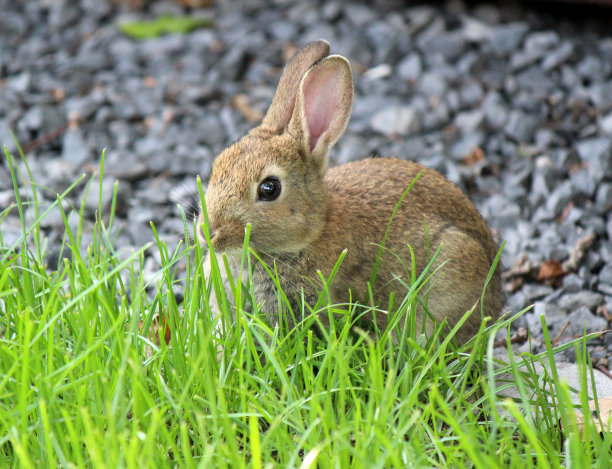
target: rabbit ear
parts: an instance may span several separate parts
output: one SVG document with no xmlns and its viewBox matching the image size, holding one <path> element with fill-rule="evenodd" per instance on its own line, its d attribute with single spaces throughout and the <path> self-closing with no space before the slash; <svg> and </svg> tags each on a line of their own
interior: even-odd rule
<svg viewBox="0 0 612 469">
<path fill-rule="evenodd" d="M 309 68 L 315 63 L 328 55 L 330 50 L 330 46 L 328 42 L 323 40 L 319 40 L 310 43 L 298 51 L 287 64 L 281 77 L 273 100 L 262 122 L 261 126 L 272 130 L 273 132 L 278 133 L 286 128 L 292 116 L 297 92 L 302 78 Z"/>
<path fill-rule="evenodd" d="M 347 59 L 338 55 L 333 55 L 324 59 L 310 68 L 302 80 L 297 96 L 295 107 L 288 131 L 302 143 L 303 149 L 321 164 L 322 172 L 326 169 L 329 150 L 343 134 L 348 123 L 353 103 L 353 79 L 350 65 Z"/>
</svg>

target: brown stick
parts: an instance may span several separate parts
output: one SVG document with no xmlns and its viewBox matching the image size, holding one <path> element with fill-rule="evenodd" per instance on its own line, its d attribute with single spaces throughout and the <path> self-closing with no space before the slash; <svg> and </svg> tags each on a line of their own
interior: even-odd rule
<svg viewBox="0 0 612 469">
<path fill-rule="evenodd" d="M 61 136 L 69 127 L 69 123 L 65 123 L 65 124 L 58 128 L 46 134 L 41 136 L 30 142 L 22 147 L 22 152 L 25 154 Z"/>
<path fill-rule="evenodd" d="M 600 365 L 595 365 L 595 368 L 602 372 L 603 373 L 608 377 L 611 379 L 612 379 L 612 373 L 606 368 Z"/>
</svg>

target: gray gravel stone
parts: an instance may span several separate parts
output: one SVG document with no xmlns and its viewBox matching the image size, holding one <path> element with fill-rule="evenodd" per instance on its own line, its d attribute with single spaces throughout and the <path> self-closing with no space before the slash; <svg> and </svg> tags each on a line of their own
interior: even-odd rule
<svg viewBox="0 0 612 469">
<path fill-rule="evenodd" d="M 605 82 L 601 83 L 594 83 L 590 88 L 589 86 L 588 94 L 592 102 L 599 112 L 605 113 L 612 110 L 612 82 Z"/>
<path fill-rule="evenodd" d="M 418 44 L 423 53 L 427 55 L 434 54 L 438 54 L 448 61 L 453 61 L 462 53 L 464 46 L 464 38 L 459 31 L 453 31 L 446 33 L 442 33 L 423 38 L 424 39 L 418 41 Z"/>
<path fill-rule="evenodd" d="M 600 60 L 593 55 L 586 55 L 578 64 L 576 68 L 577 73 L 589 81 L 601 81 L 608 75 L 610 68 L 610 64 Z"/>
<path fill-rule="evenodd" d="M 69 129 L 64 133 L 62 148 L 62 158 L 66 161 L 78 166 L 82 165 L 86 162 L 90 160 L 90 153 L 81 131 L 78 129 Z"/>
<path fill-rule="evenodd" d="M 487 121 L 487 125 L 492 129 L 498 130 L 503 128 L 505 126 L 508 119 L 508 108 L 499 93 L 490 91 L 484 99 L 482 106 L 482 110 L 484 113 Z"/>
<path fill-rule="evenodd" d="M 480 110 L 469 111 L 463 112 L 457 115 L 454 122 L 458 129 L 464 134 L 474 132 L 478 130 L 482 130 L 484 126 L 485 122 L 485 117 L 484 113 Z"/>
<path fill-rule="evenodd" d="M 608 329 L 608 322 L 602 317 L 594 315 L 587 307 L 582 306 L 577 309 L 568 315 L 567 320 L 570 323 L 564 333 L 568 336 L 582 335 L 585 331 L 588 333 L 602 331 Z"/>
<path fill-rule="evenodd" d="M 109 150 L 106 155 L 106 173 L 122 180 L 131 181 L 142 180 L 148 172 L 148 168 L 146 164 L 138 159 L 133 152 L 122 150 Z"/>
<path fill-rule="evenodd" d="M 403 58 L 399 63 L 397 67 L 397 72 L 400 77 L 405 80 L 412 81 L 416 81 L 421 76 L 423 65 L 420 56 L 416 53 L 412 53 Z"/>
<path fill-rule="evenodd" d="M 596 182 L 600 182 L 603 178 L 612 176 L 612 139 L 608 138 L 593 138 L 581 141 L 576 144 L 576 148 L 581 159 L 588 165 L 588 169 L 591 175 Z"/>
<path fill-rule="evenodd" d="M 419 82 L 418 87 L 419 91 L 425 95 L 430 97 L 435 96 L 440 96 L 444 95 L 447 89 L 447 84 L 444 76 L 439 73 L 431 71 L 428 71 L 423 74 Z"/>
<path fill-rule="evenodd" d="M 559 42 L 559 37 L 557 33 L 553 31 L 545 31 L 541 32 L 537 32 L 528 34 L 525 39 L 524 47 L 526 51 L 536 53 L 542 55 L 550 49 L 554 48 Z"/>
<path fill-rule="evenodd" d="M 585 307 L 589 310 L 594 312 L 597 306 L 603 304 L 604 299 L 603 295 L 587 290 L 582 291 L 562 296 L 559 301 L 559 307 L 568 312 L 570 312 L 580 307 Z"/>
<path fill-rule="evenodd" d="M 472 132 L 466 134 L 462 137 L 456 142 L 452 145 L 450 153 L 452 157 L 456 160 L 460 160 L 466 157 L 477 148 L 481 147 L 485 139 L 483 132 Z"/>
<path fill-rule="evenodd" d="M 23 115 L 18 124 L 19 130 L 35 131 L 41 134 L 45 134 L 57 129 L 63 125 L 65 121 L 57 108 L 46 106 L 33 106 L 27 111 Z"/>
<path fill-rule="evenodd" d="M 419 131 L 420 127 L 420 121 L 418 113 L 414 108 L 407 106 L 403 106 L 397 105 L 384 108 L 374 114 L 370 122 L 371 127 L 376 131 L 388 135 L 398 134 L 401 135 L 409 135 Z"/>
<path fill-rule="evenodd" d="M 528 24 L 520 22 L 503 25 L 498 25 L 493 29 L 493 33 L 491 37 L 491 46 L 495 52 L 501 55 L 505 55 L 510 53 L 518 48 L 529 28 Z"/>
<path fill-rule="evenodd" d="M 508 121 L 505 127 L 505 133 L 516 141 L 523 142 L 531 141 L 533 137 L 537 123 L 537 119 L 519 110 L 515 110 L 509 113 Z"/>
<path fill-rule="evenodd" d="M 602 116 L 599 120 L 599 125 L 603 133 L 609 136 L 612 135 L 612 112 Z"/>
<path fill-rule="evenodd" d="M 576 191 L 585 195 L 592 198 L 595 192 L 596 188 L 596 183 L 592 178 L 588 170 L 584 169 L 585 170 L 574 171 L 570 176 L 570 180 L 572 185 Z"/>
<path fill-rule="evenodd" d="M 574 47 L 572 43 L 568 41 L 564 41 L 554 50 L 546 54 L 542 61 L 542 68 L 547 71 L 555 68 L 559 66 L 568 60 L 572 55 L 574 51 Z"/>
<path fill-rule="evenodd" d="M 357 160 L 365 156 L 364 151 L 365 142 L 364 142 L 363 138 L 351 135 L 344 138 L 338 143 L 337 148 L 332 155 L 333 160 L 338 164 L 342 164 Z"/>
<path fill-rule="evenodd" d="M 31 87 L 32 83 L 32 74 L 29 72 L 23 72 L 13 76 L 8 79 L 6 84 L 8 89 L 20 93 L 25 93 L 29 91 Z"/>
<path fill-rule="evenodd" d="M 100 179 L 92 179 L 89 187 L 83 190 L 83 194 L 86 194 L 84 202 L 85 209 L 91 213 L 99 212 L 101 207 L 101 216 L 106 216 L 111 208 L 111 204 L 115 187 L 116 180 L 111 178 L 104 178 L 102 181 L 102 191 L 100 194 Z M 117 183 L 117 207 L 125 207 L 131 195 L 131 189 L 129 185 L 125 183 Z"/>
<path fill-rule="evenodd" d="M 564 208 L 565 208 L 575 194 L 572 186 L 569 181 L 565 181 L 565 183 L 557 186 L 552 192 L 546 201 L 546 210 L 554 217 L 559 216 Z"/>
<path fill-rule="evenodd" d="M 607 284 L 612 285 L 612 264 L 608 264 L 603 267 L 599 274 L 600 281 Z M 606 292 L 607 295 L 611 295 L 610 294 Z"/>
</svg>

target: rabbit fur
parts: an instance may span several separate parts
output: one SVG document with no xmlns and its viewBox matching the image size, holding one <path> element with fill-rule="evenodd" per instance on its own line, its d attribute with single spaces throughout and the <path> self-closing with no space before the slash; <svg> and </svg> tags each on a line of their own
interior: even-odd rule
<svg viewBox="0 0 612 469">
<path fill-rule="evenodd" d="M 480 306 L 482 290 L 498 249 L 482 216 L 465 195 L 442 175 L 417 163 L 394 158 L 370 158 L 327 169 L 330 150 L 345 131 L 353 104 L 353 78 L 349 62 L 342 56 L 329 54 L 329 43 L 317 40 L 300 49 L 286 66 L 271 105 L 261 124 L 220 154 L 214 161 L 205 197 L 212 245 L 220 265 L 225 252 L 233 275 L 237 276 L 247 223 L 251 223 L 250 246 L 280 279 L 280 284 L 298 315 L 299 296 L 314 306 L 321 287 L 318 271 L 327 278 L 344 249 L 347 253 L 330 287 L 331 301 L 336 304 L 366 298 L 368 282 L 392 213 L 409 184 L 421 174 L 400 205 L 393 219 L 372 291 L 381 309 L 387 308 L 391 291 L 400 302 L 407 290 L 397 279 L 409 282 L 411 261 L 410 246 L 414 252 L 417 275 L 427 266 L 431 254 L 442 244 L 441 252 L 430 272 L 445 263 L 430 281 L 426 305 L 417 307 L 418 325 L 424 318 L 424 306 L 437 321 L 445 319 L 451 327 L 470 309 L 477 306 L 457 335 L 459 341 L 464 342 L 477 331 L 481 322 L 481 306 L 485 316 L 496 319 L 502 305 L 499 266 L 494 272 Z M 255 298 L 274 325 L 283 310 L 278 303 L 275 284 L 261 265 L 255 265 L 253 275 Z M 387 323 L 387 313 L 375 314 L 377 325 L 384 330 Z M 270 178 L 280 183 L 280 194 L 273 200 L 264 200 L 276 187 Z M 205 273 L 210 274 L 211 256 L 205 258 Z M 211 308 L 216 309 L 216 297 L 211 294 Z"/>
</svg>

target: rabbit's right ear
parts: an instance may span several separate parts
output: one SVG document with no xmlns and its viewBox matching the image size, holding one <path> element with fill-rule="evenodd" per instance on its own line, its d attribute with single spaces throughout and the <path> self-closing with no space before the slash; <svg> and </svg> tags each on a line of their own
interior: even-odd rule
<svg viewBox="0 0 612 469">
<path fill-rule="evenodd" d="M 274 97 L 269 109 L 260 126 L 273 131 L 277 134 L 286 128 L 292 116 L 297 93 L 302 79 L 311 66 L 323 58 L 329 55 L 330 50 L 330 46 L 328 42 L 324 40 L 319 40 L 310 43 L 298 51 L 287 64 L 281 77 Z"/>
<path fill-rule="evenodd" d="M 305 154 L 310 156 L 323 174 L 327 166 L 329 151 L 342 135 L 346 129 L 352 108 L 354 91 L 352 71 L 348 60 L 339 55 L 332 55 L 322 60 L 311 67 L 303 78 L 297 95 L 294 112 L 287 131 L 300 143 Z"/>
</svg>

